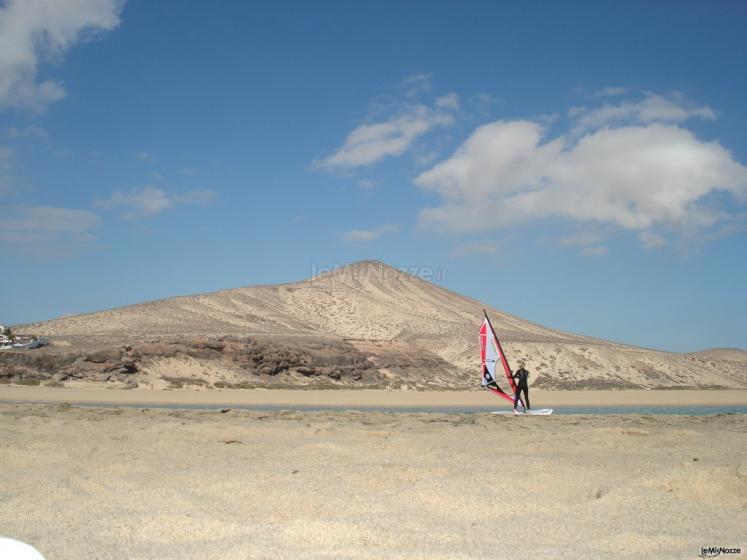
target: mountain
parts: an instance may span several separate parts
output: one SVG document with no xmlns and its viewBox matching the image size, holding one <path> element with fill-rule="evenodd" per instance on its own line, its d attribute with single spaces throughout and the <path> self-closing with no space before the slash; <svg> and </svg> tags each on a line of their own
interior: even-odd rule
<svg viewBox="0 0 747 560">
<path fill-rule="evenodd" d="M 747 362 L 706 354 L 677 354 L 638 348 L 546 328 L 492 308 L 379 262 L 364 261 L 331 271 L 305 281 L 279 285 L 252 286 L 198 295 L 172 298 L 23 326 L 20 330 L 51 337 L 56 344 L 36 355 L 65 356 L 66 377 L 55 376 L 50 365 L 38 380 L 68 383 L 77 378 L 84 380 L 129 381 L 128 386 L 353 386 L 410 388 L 471 388 L 479 383 L 479 362 L 476 337 L 485 307 L 511 361 L 525 359 L 534 386 L 549 389 L 701 388 L 747 388 Z M 35 372 L 40 366 L 16 361 L 14 365 Z"/>
</svg>

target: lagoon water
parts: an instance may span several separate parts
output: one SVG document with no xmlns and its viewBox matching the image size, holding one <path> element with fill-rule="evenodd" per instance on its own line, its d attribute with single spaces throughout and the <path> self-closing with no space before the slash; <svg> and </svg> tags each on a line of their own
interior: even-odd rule
<svg viewBox="0 0 747 560">
<path fill-rule="evenodd" d="M 177 404 L 165 403 L 122 403 L 118 404 L 104 403 L 83 403 L 76 405 L 85 408 L 128 408 L 184 410 L 223 410 L 227 409 L 263 412 L 314 412 L 411 413 L 468 414 L 487 414 L 499 411 L 511 411 L 506 407 L 387 407 L 365 406 L 283 405 L 254 405 L 181 403 Z M 702 416 L 718 414 L 747 414 L 747 406 L 609 406 L 587 407 L 561 406 L 554 408 L 553 415 L 675 415 Z"/>
</svg>

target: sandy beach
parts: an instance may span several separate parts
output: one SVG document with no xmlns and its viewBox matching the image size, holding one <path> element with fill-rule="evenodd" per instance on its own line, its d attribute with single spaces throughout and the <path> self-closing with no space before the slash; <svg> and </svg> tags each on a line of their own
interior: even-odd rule
<svg viewBox="0 0 747 560">
<path fill-rule="evenodd" d="M 32 543 L 49 559 L 84 558 L 580 558 L 696 558 L 702 546 L 747 546 L 747 419 L 743 414 L 700 417 L 628 415 L 616 416 L 503 417 L 489 414 L 455 414 L 204 411 L 75 408 L 65 404 L 35 405 L 4 404 L 0 406 L 0 466 L 4 475 L 0 484 L 0 516 L 3 535 Z"/>
<path fill-rule="evenodd" d="M 388 408 L 393 407 L 486 407 L 507 408 L 511 405 L 484 390 L 466 391 L 434 391 L 358 390 L 345 389 L 335 390 L 248 389 L 216 390 L 133 390 L 98 388 L 82 382 L 80 387 L 57 388 L 17 386 L 0 386 L 0 403 L 19 403 L 124 404 L 146 404 L 238 406 L 315 406 Z M 580 406 L 747 406 L 747 390 L 626 390 L 546 391 L 533 389 L 530 394 L 532 405 L 536 408 L 550 406 Z"/>
</svg>

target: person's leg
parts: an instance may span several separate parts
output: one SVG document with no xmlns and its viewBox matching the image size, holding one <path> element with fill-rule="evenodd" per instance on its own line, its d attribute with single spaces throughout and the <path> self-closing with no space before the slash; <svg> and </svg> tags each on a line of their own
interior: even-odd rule
<svg viewBox="0 0 747 560">
<path fill-rule="evenodd" d="M 528 386 L 525 386 L 523 389 L 525 397 L 525 400 L 526 410 L 528 410 L 530 409 L 530 405 L 528 393 Z"/>
<path fill-rule="evenodd" d="M 514 395 L 514 410 L 516 410 L 518 402 L 519 402 L 520 394 L 521 389 L 518 387 L 517 386 Z"/>
</svg>

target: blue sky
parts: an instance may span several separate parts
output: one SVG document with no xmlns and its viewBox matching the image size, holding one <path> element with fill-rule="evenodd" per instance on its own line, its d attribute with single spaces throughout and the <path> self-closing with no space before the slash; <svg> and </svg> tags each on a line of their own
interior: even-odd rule
<svg viewBox="0 0 747 560">
<path fill-rule="evenodd" d="M 740 2 L 223 2 L 79 0 L 5 0 L 0 11 L 0 323 L 15 324 L 182 294 L 304 279 L 316 268 L 375 258 L 399 267 L 444 271 L 437 283 L 546 326 L 634 344 L 676 351 L 747 346 L 747 144 L 744 93 L 747 89 L 747 5 Z"/>
</svg>

